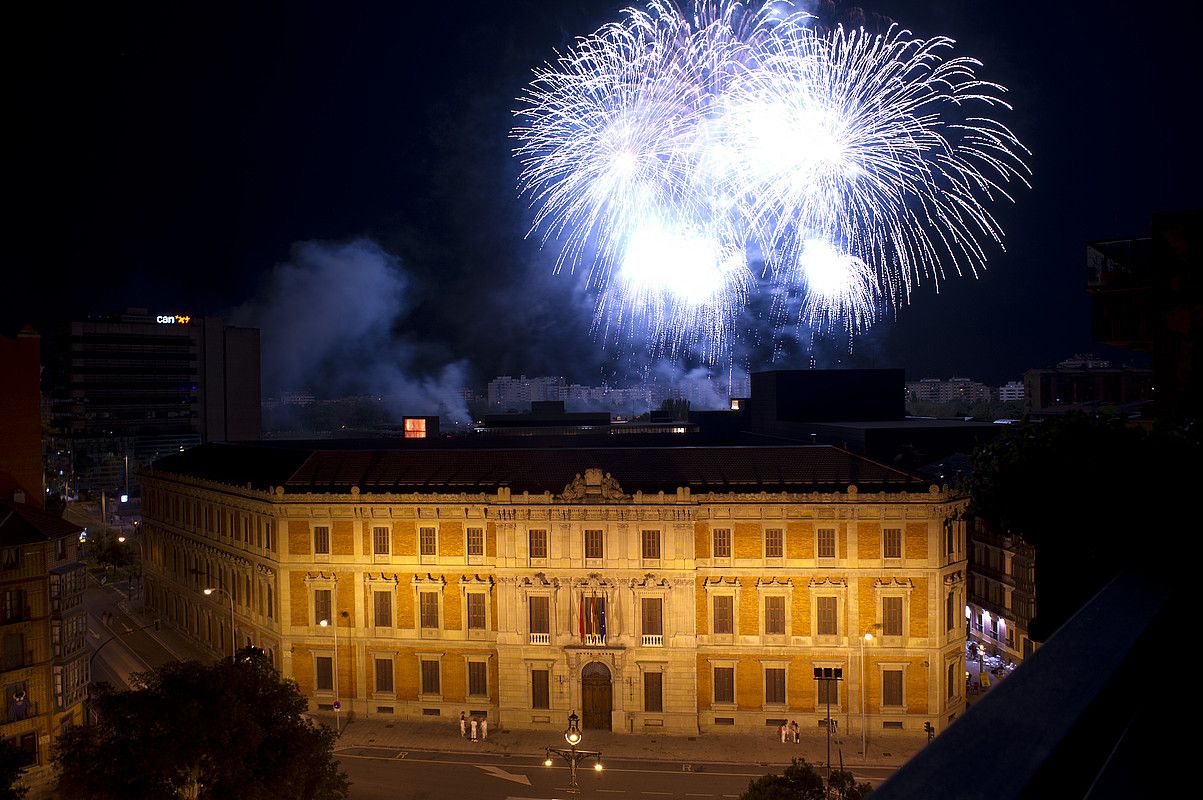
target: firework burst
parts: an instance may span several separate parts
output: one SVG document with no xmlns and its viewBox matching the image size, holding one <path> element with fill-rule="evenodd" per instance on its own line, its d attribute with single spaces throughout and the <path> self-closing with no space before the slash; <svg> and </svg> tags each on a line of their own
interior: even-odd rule
<svg viewBox="0 0 1203 800">
<path fill-rule="evenodd" d="M 951 56 L 951 39 L 916 39 L 894 26 L 884 36 L 840 28 L 823 34 L 781 2 L 752 7 L 730 0 L 696 2 L 688 15 L 675 3 L 654 0 L 642 8 L 633 8 L 537 70 L 517 113 L 523 122 L 514 129 L 521 165 L 520 190 L 534 205 L 533 231 L 558 247 L 557 268 L 585 269 L 599 296 L 595 323 L 608 339 L 634 330 L 649 334 L 655 351 L 676 355 L 686 351 L 714 363 L 731 351 L 736 323 L 754 282 L 749 262 L 761 262 L 770 292 L 802 292 L 801 322 L 818 331 L 844 327 L 851 337 L 869 328 L 885 310 L 907 304 L 914 287 L 927 277 L 938 282 L 948 270 L 976 275 L 987 261 L 983 242 L 1001 242 L 1002 230 L 987 208 L 1015 180 L 1026 183 L 1023 144 L 989 113 L 1006 109 L 1002 87 L 976 78 L 977 60 Z"/>
</svg>

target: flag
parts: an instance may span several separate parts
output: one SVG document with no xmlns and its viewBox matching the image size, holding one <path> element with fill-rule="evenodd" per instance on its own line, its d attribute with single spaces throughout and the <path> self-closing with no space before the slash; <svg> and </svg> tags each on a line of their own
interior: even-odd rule
<svg viewBox="0 0 1203 800">
<path fill-rule="evenodd" d="M 596 636 L 599 631 L 598 610 L 598 600 L 595 595 L 591 595 L 590 600 L 590 618 L 589 622 L 590 626 L 590 633 Z"/>
<path fill-rule="evenodd" d="M 584 606 L 584 595 L 582 590 L 581 599 L 578 605 L 578 623 L 580 640 L 583 644 L 585 638 L 584 617 L 583 604 Z"/>
<path fill-rule="evenodd" d="M 605 641 L 606 631 L 605 602 L 603 597 L 600 602 L 600 607 L 599 612 L 600 618 L 599 622 L 600 624 L 599 631 L 600 637 L 603 642 Z"/>
</svg>

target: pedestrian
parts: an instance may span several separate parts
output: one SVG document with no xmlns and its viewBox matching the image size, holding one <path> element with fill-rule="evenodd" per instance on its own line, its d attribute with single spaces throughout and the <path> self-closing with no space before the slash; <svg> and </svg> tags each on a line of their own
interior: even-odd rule
<svg viewBox="0 0 1203 800">
<path fill-rule="evenodd" d="M 488 726 L 487 717 L 481 719 L 480 724 L 480 728 L 481 736 L 482 740 L 486 740 L 488 733 Z"/>
<path fill-rule="evenodd" d="M 477 742 L 478 730 L 478 723 L 476 718 L 472 717 L 470 722 L 471 730 L 471 740 L 473 743 Z"/>
<path fill-rule="evenodd" d="M 788 727 L 787 723 L 783 721 L 779 727 L 778 731 L 781 743 L 787 743 L 787 733 Z"/>
<path fill-rule="evenodd" d="M 466 717 L 465 712 L 462 711 L 460 716 L 459 725 L 460 730 L 461 738 L 466 738 Z"/>
<path fill-rule="evenodd" d="M 790 722 L 790 730 L 793 742 L 794 744 L 800 743 L 800 729 L 796 720 Z"/>
</svg>

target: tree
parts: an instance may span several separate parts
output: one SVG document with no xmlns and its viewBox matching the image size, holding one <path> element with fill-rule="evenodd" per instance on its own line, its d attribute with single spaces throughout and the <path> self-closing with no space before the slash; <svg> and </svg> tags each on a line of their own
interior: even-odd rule
<svg viewBox="0 0 1203 800">
<path fill-rule="evenodd" d="M 748 789 L 741 796 L 741 800 L 825 800 L 828 796 L 822 777 L 817 770 L 804 759 L 794 759 L 781 775 L 769 774 L 750 782 Z M 869 783 L 856 783 L 850 771 L 832 770 L 830 777 L 831 793 L 830 797 L 836 800 L 861 800 L 873 790 Z"/>
<path fill-rule="evenodd" d="M 1043 641 L 1123 568 L 1164 551 L 1157 548 L 1134 546 L 1133 536 L 1160 531 L 1172 536 L 1182 530 L 1176 521 L 1184 516 L 1186 498 L 1192 497 L 1191 477 L 1199 462 L 1199 443 L 1175 431 L 1150 431 L 1126 424 L 1118 418 L 1071 414 L 1061 418 L 1012 426 L 998 439 L 974 452 L 972 475 L 964 486 L 970 497 L 969 511 L 997 533 L 1019 537 L 1036 549 L 1037 609 L 1029 629 L 1033 640 Z"/>
<path fill-rule="evenodd" d="M 301 800 L 341 800 L 348 796 L 349 784 L 333 756 L 334 733 L 327 728 L 311 726 L 303 714 L 307 702 L 292 681 L 283 680 L 258 649 L 248 648 L 210 667 L 194 662 L 173 663 L 137 677 L 139 688 L 119 692 L 102 685 L 94 701 L 95 723 L 71 729 L 60 739 L 53 758 L 59 771 L 58 788 L 63 796 L 92 800 L 193 798 L 200 800 L 237 797 L 246 800 L 292 799 Z"/>
<path fill-rule="evenodd" d="M 10 740 L 0 739 L 0 800 L 20 800 L 25 797 L 28 791 L 28 787 L 17 785 L 24 769 L 29 763 L 29 757 Z"/>
</svg>

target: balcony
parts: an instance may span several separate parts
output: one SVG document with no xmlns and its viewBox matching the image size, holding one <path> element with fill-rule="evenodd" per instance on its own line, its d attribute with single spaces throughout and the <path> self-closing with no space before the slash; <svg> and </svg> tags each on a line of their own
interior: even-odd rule
<svg viewBox="0 0 1203 800">
<path fill-rule="evenodd" d="M 531 632 L 529 635 L 530 639 L 529 640 L 531 645 L 550 645 L 550 633 L 541 633 Z"/>
<path fill-rule="evenodd" d="M 644 634 L 642 637 L 642 645 L 645 647 L 663 647 L 663 634 Z"/>
<path fill-rule="evenodd" d="M 585 639 L 585 644 L 592 646 L 604 646 L 606 643 L 606 637 L 601 634 L 586 634 Z"/>
</svg>

